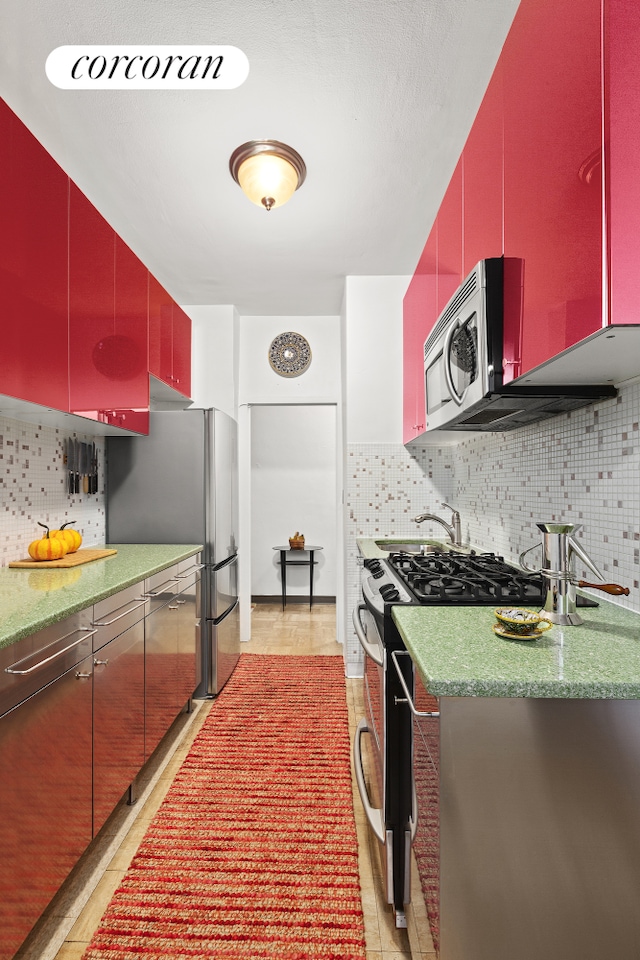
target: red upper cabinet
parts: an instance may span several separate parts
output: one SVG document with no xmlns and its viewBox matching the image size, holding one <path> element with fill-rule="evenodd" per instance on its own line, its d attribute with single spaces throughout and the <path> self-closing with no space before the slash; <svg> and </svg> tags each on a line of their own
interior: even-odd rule
<svg viewBox="0 0 640 960">
<path fill-rule="evenodd" d="M 441 204 L 437 218 L 437 314 L 442 311 L 460 284 L 463 277 L 463 243 L 462 222 L 463 212 L 462 193 L 463 179 L 461 158 L 456 167 Z"/>
<path fill-rule="evenodd" d="M 503 50 L 501 59 L 504 111 L 504 254 L 524 261 L 521 374 L 546 361 L 600 328 L 602 321 L 602 204 L 600 150 L 601 138 L 601 14 L 599 0 L 539 0 L 521 3 Z"/>
<path fill-rule="evenodd" d="M 153 275 L 148 273 L 148 315 L 149 319 L 148 340 L 149 373 L 170 385 L 173 369 L 172 345 L 173 313 L 173 301 L 171 297 Z"/>
<path fill-rule="evenodd" d="M 72 182 L 70 198 L 69 283 L 69 303 L 70 410 L 74 413 L 138 432 L 146 432 L 149 403 L 147 348 L 147 270 L 78 188 Z"/>
<path fill-rule="evenodd" d="M 67 316 L 68 311 L 67 278 L 68 177 L 4 102 L 0 99 L 0 187 L 2 218 L 0 245 L 0 299 L 3 318 L 0 375 L 0 393 L 63 410 L 68 409 Z"/>
<path fill-rule="evenodd" d="M 69 349 L 70 371 L 70 412 L 99 420 L 99 409 L 104 406 L 105 390 L 110 381 L 102 355 L 105 340 L 114 334 L 115 242 L 115 232 L 72 181 L 70 185 L 69 284 Z"/>
<path fill-rule="evenodd" d="M 638 57 L 640 49 L 640 19 L 636 0 L 607 0 L 604 29 L 605 43 L 605 98 L 604 102 L 607 187 L 606 193 L 608 258 L 607 273 L 609 284 L 609 309 L 608 322 L 614 324 L 638 324 L 640 320 L 638 305 L 638 265 L 640 261 L 640 178 L 638 174 L 638 157 L 640 153 L 640 73 Z"/>
<path fill-rule="evenodd" d="M 175 302 L 173 308 L 173 331 L 172 348 L 173 370 L 173 387 L 186 397 L 190 397 L 191 387 L 191 320 L 188 316 Z"/>
<path fill-rule="evenodd" d="M 503 138 L 503 105 L 502 68 L 500 62 L 494 72 L 466 143 L 463 152 L 463 280 L 481 259 L 503 256 L 503 170 L 504 153 Z"/>
<path fill-rule="evenodd" d="M 191 386 L 191 321 L 157 280 L 149 273 L 149 372 L 184 396 L 189 397 Z"/>
<path fill-rule="evenodd" d="M 435 224 L 428 239 L 413 277 L 406 292 L 403 303 L 403 442 L 408 443 L 424 432 L 426 427 L 423 350 L 424 343 L 437 318 L 437 224 Z"/>
</svg>

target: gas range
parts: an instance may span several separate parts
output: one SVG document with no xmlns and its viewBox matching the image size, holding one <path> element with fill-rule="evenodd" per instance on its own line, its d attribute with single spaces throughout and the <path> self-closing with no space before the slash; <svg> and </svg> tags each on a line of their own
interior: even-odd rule
<svg viewBox="0 0 640 960">
<path fill-rule="evenodd" d="M 392 553 L 385 559 L 368 559 L 363 562 L 369 574 L 362 585 L 365 598 L 380 612 L 385 604 L 452 605 L 499 605 L 504 603 L 542 606 L 546 600 L 547 584 L 541 575 L 522 572 L 494 553 L 472 553 L 467 554 L 449 553 L 418 555 L 403 553 Z M 581 605 L 598 605 L 588 598 L 579 597 Z"/>
</svg>

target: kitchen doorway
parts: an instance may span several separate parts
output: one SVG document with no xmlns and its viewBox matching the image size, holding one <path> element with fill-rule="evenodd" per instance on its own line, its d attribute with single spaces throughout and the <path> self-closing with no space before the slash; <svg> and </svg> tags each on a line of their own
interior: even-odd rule
<svg viewBox="0 0 640 960">
<path fill-rule="evenodd" d="M 315 602 L 334 603 L 341 594 L 341 460 L 339 456 L 338 405 L 330 403 L 294 403 L 290 404 L 253 404 L 241 411 L 240 417 L 245 463 L 241 475 L 248 481 L 241 490 L 241 514 L 246 520 L 241 525 L 241 552 L 243 556 L 245 608 L 250 597 L 252 603 L 281 603 L 280 554 L 274 547 L 288 544 L 288 539 L 298 532 L 304 535 L 306 543 L 323 547 L 315 555 L 313 593 Z M 308 565 L 287 567 L 287 606 L 309 610 L 310 572 Z M 244 616 L 243 640 L 250 638 L 250 616 Z M 300 557 L 309 560 L 306 552 Z"/>
</svg>

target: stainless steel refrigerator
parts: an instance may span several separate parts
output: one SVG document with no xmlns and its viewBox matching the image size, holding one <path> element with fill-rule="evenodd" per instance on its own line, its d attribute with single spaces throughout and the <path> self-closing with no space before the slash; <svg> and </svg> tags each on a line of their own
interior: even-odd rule
<svg viewBox="0 0 640 960">
<path fill-rule="evenodd" d="M 217 695 L 233 671 L 240 655 L 237 561 L 237 423 L 218 409 L 193 409 L 151 412 L 148 437 L 108 437 L 106 451 L 106 527 L 108 543 L 202 543 L 204 547 L 201 589 L 202 681 L 194 694 L 198 697 Z"/>
</svg>

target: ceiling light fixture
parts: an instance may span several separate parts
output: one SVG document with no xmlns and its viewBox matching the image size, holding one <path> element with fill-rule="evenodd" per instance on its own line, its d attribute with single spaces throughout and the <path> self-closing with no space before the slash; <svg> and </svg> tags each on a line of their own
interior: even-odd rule
<svg viewBox="0 0 640 960">
<path fill-rule="evenodd" d="M 268 212 L 272 207 L 284 205 L 304 181 L 306 176 L 306 166 L 301 156 L 294 149 L 283 143 L 275 140 L 252 140 L 238 147 L 231 156 L 229 166 L 232 177 L 240 186 L 248 198 L 255 204 L 264 207 Z"/>
</svg>

